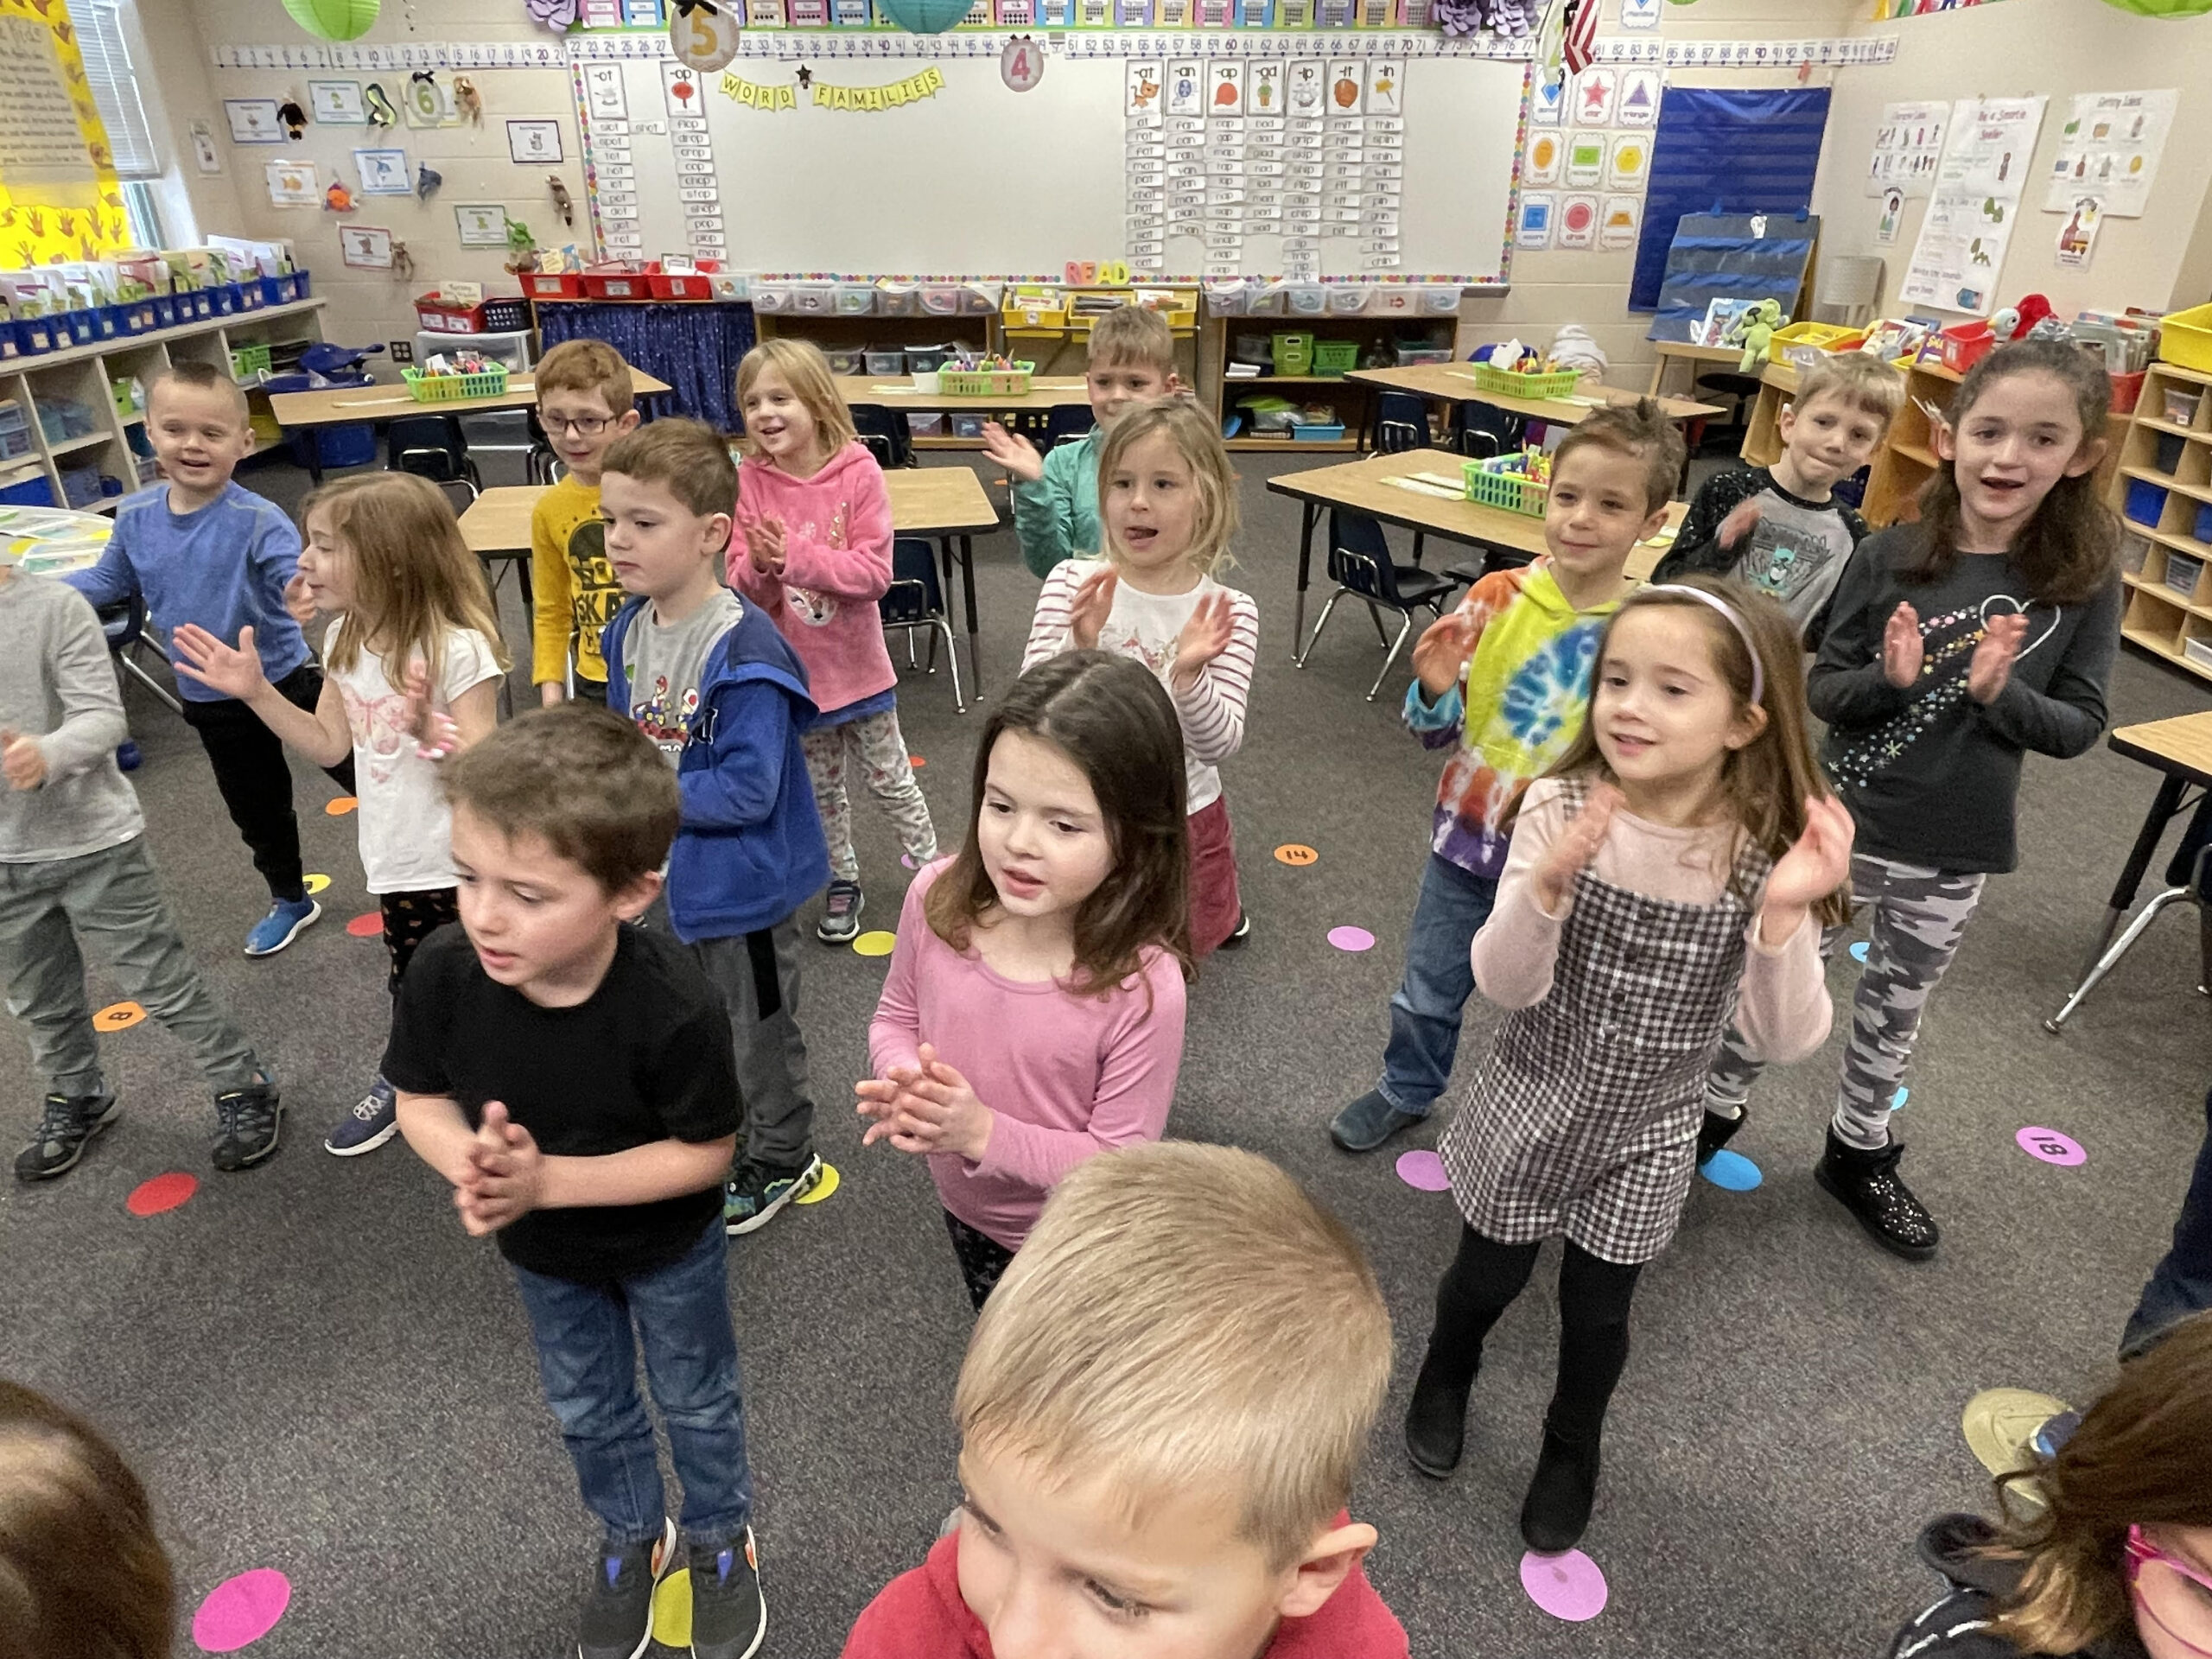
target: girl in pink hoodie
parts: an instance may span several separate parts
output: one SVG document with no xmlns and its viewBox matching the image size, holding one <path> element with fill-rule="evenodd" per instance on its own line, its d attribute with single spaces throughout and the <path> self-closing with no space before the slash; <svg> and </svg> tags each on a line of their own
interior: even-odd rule
<svg viewBox="0 0 2212 1659">
<path fill-rule="evenodd" d="M 735 388 L 746 429 L 736 516 L 744 546 L 733 540 L 728 566 L 731 587 L 767 611 L 806 669 L 818 715 L 802 740 L 830 855 L 831 880 L 817 938 L 834 944 L 856 938 L 863 901 L 852 836 L 847 771 L 855 767 L 893 820 L 910 864 L 918 870 L 938 855 L 931 814 L 913 775 L 895 708 L 896 674 L 885 645 L 877 603 L 891 581 L 893 526 L 888 497 L 878 462 L 856 439 L 853 422 L 821 351 L 809 341 L 779 339 L 763 342 L 744 356 Z"/>
</svg>

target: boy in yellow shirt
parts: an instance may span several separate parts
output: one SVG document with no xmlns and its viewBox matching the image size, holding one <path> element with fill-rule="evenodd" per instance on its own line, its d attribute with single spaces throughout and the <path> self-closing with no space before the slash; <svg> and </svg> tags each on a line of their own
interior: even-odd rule
<svg viewBox="0 0 2212 1659">
<path fill-rule="evenodd" d="M 562 702 L 568 694 L 569 652 L 574 646 L 574 696 L 605 705 L 607 670 L 599 648 L 604 628 L 628 598 L 605 556 L 599 496 L 603 455 L 615 440 L 639 424 L 630 369 L 616 349 L 602 341 L 576 339 L 555 346 L 537 365 L 536 382 L 538 420 L 568 472 L 538 502 L 533 511 L 531 568 L 534 603 L 533 677 L 544 705 Z"/>
</svg>

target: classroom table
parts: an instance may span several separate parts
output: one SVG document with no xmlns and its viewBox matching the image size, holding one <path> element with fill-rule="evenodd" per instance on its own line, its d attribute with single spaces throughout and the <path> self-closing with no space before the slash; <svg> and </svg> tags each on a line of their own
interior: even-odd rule
<svg viewBox="0 0 2212 1659">
<path fill-rule="evenodd" d="M 1089 391 L 1084 378 L 1033 378 L 1027 394 L 976 397 L 921 391 L 914 388 L 909 377 L 836 376 L 832 380 L 849 405 L 870 404 L 911 413 L 957 412 L 995 416 L 1002 412 L 1031 412 L 1090 404 Z"/>
<path fill-rule="evenodd" d="M 2122 918 L 2133 903 L 2162 835 L 2172 818 L 2196 803 L 2183 798 L 2188 789 L 2212 790 L 2212 712 L 2203 712 L 2113 729 L 2107 740 L 2113 752 L 2141 762 L 2163 774 L 2112 893 L 2077 983 L 2059 1011 L 2043 1023 L 2055 1035 L 2088 994 L 2117 961 L 2156 913 L 2156 899 L 2114 947 L 2113 940 Z"/>
<path fill-rule="evenodd" d="M 1555 424 L 1575 424 L 1605 404 L 1632 404 L 1648 394 L 1594 384 L 1567 398 L 1529 398 L 1479 390 L 1471 364 L 1430 364 L 1389 369 L 1350 371 L 1346 380 L 1445 403 L 1479 403 L 1520 416 Z M 1683 421 L 1722 414 L 1722 408 L 1683 398 L 1659 397 L 1662 412 L 1670 420 Z"/>
<path fill-rule="evenodd" d="M 1726 364 L 1739 372 L 1743 353 L 1741 346 L 1709 346 L 1678 341 L 1649 341 L 1655 355 L 1648 391 L 1650 395 L 1659 395 L 1669 369 L 1677 362 L 1688 364 L 1694 379 L 1706 365 Z"/>
<path fill-rule="evenodd" d="M 1544 553 L 1543 518 L 1521 514 L 1437 493 L 1441 486 L 1423 488 L 1415 475 L 1427 474 L 1457 480 L 1466 458 L 1453 451 L 1429 448 L 1370 456 L 1366 459 L 1269 478 L 1266 488 L 1301 502 L 1302 518 L 1292 648 L 1295 658 L 1301 639 L 1314 531 L 1325 508 L 1344 508 L 1429 536 L 1483 548 L 1502 548 L 1533 556 Z M 1671 543 L 1671 534 L 1635 549 L 1625 569 L 1638 582 L 1647 578 Z M 1675 501 L 1669 508 L 1669 532 L 1680 524 L 1686 505 Z M 1413 486 L 1390 481 L 1414 478 Z"/>
<path fill-rule="evenodd" d="M 938 543 L 945 582 L 950 583 L 956 559 L 959 565 L 972 675 L 980 685 L 977 612 L 973 564 L 972 537 L 998 528 L 998 515 L 973 470 L 963 465 L 920 468 L 892 468 L 883 474 L 892 506 L 894 533 L 933 538 Z M 530 553 L 531 512 L 545 488 L 533 486 L 486 489 L 460 518 L 463 541 L 480 558 L 520 557 L 526 563 Z"/>
</svg>

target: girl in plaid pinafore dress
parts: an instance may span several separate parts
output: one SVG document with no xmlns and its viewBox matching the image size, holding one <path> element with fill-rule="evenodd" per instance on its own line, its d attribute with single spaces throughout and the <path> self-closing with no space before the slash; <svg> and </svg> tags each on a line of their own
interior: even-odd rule
<svg viewBox="0 0 2212 1659">
<path fill-rule="evenodd" d="M 1527 1283 L 1543 1239 L 1561 1235 L 1560 1372 L 1521 1526 L 1531 1548 L 1561 1551 L 1581 1535 L 1594 1501 L 1603 1416 L 1628 1356 L 1627 1317 L 1637 1275 L 1675 1231 L 1693 1175 L 1706 1072 L 1731 1019 L 1770 1058 L 1802 1058 L 1826 1039 L 1831 1017 L 1814 912 L 1835 911 L 1848 865 L 1851 821 L 1814 768 L 1805 731 L 1802 658 L 1790 622 L 1777 603 L 1733 584 L 1695 579 L 1642 591 L 1622 607 L 1601 642 L 1587 727 L 1550 775 L 1531 785 L 1522 804 L 1492 918 L 1474 941 L 1474 975 L 1487 998 L 1510 1010 L 1440 1147 L 1465 1224 L 1457 1255 L 1439 1287 L 1437 1319 L 1406 1422 L 1408 1454 L 1422 1471 L 1441 1478 L 1458 1463 L 1467 1402 L 1488 1331 Z"/>
</svg>

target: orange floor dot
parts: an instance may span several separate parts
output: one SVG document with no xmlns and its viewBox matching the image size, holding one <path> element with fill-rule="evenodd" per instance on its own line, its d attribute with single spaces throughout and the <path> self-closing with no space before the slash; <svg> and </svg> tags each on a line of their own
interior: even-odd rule
<svg viewBox="0 0 2212 1659">
<path fill-rule="evenodd" d="M 1287 843 L 1274 849 L 1274 855 L 1277 861 L 1289 866 L 1297 867 L 1309 866 L 1318 861 L 1319 855 L 1316 849 L 1309 846 L 1297 843 Z"/>
<path fill-rule="evenodd" d="M 918 755 L 909 755 L 910 767 L 918 770 L 925 766 L 927 763 L 924 758 Z"/>
<path fill-rule="evenodd" d="M 92 1016 L 96 1031 L 109 1032 L 122 1030 L 143 1021 L 147 1016 L 145 1009 L 137 1002 L 125 1001 L 101 1008 Z"/>
<path fill-rule="evenodd" d="M 324 810 L 327 815 L 335 817 L 344 816 L 355 810 L 359 804 L 356 797 L 338 797 L 327 803 Z"/>
</svg>

